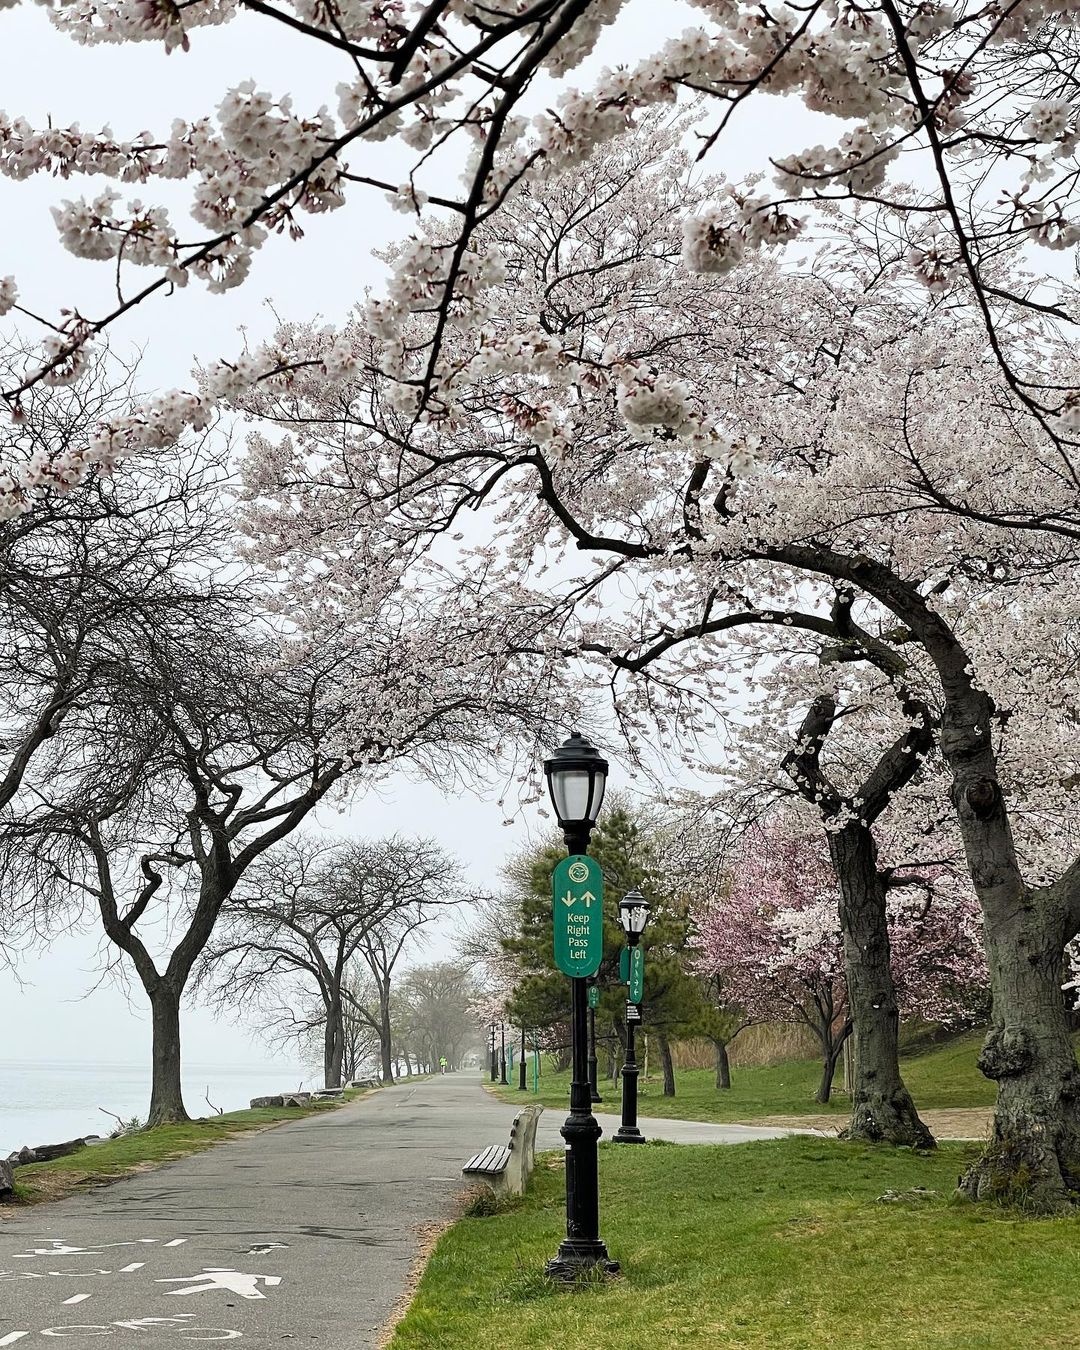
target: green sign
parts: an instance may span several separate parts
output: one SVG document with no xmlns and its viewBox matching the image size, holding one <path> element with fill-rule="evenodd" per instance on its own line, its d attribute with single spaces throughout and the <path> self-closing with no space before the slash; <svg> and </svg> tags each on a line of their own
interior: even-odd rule
<svg viewBox="0 0 1080 1350">
<path fill-rule="evenodd" d="M 588 1004 L 590 1008 L 595 1009 L 599 1006 L 600 998 L 600 994 L 599 987 L 595 984 L 588 987 Z"/>
<path fill-rule="evenodd" d="M 554 955 L 557 968 L 566 975 L 577 978 L 587 977 L 596 973 L 601 963 L 603 943 L 603 890 L 601 869 L 595 861 L 585 855 L 573 855 L 559 862 L 552 877 L 554 920 Z"/>
<path fill-rule="evenodd" d="M 625 984 L 629 982 L 629 948 L 624 946 L 620 953 L 620 964 L 619 968 L 620 974 L 620 981 Z"/>
<path fill-rule="evenodd" d="M 629 986 L 628 996 L 631 1003 L 640 1004 L 643 998 L 644 980 L 644 950 L 639 946 L 629 947 L 629 974 L 627 982 Z"/>
</svg>

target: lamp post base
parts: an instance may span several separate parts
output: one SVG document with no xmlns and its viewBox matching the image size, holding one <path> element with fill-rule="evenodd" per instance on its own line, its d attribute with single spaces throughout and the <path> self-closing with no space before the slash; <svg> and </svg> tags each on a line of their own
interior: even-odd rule
<svg viewBox="0 0 1080 1350">
<path fill-rule="evenodd" d="M 646 1138 L 637 1126 L 630 1126 L 622 1125 L 612 1136 L 612 1142 L 619 1143 L 642 1143 L 647 1142 Z"/>
<path fill-rule="evenodd" d="M 610 1259 L 606 1246 L 602 1240 L 574 1239 L 567 1238 L 561 1243 L 556 1257 L 545 1264 L 545 1274 L 550 1278 L 572 1283 L 585 1273 L 600 1269 L 606 1277 L 618 1276 L 620 1269 L 619 1262 Z"/>
</svg>

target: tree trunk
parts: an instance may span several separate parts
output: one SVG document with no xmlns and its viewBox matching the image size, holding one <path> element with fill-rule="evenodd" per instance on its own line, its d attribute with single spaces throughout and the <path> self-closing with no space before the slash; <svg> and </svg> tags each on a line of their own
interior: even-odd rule
<svg viewBox="0 0 1080 1350">
<path fill-rule="evenodd" d="M 1061 928 L 1052 915 L 1029 904 L 1020 906 L 1010 922 L 986 926 L 986 947 L 994 998 L 993 1019 L 978 1061 L 979 1069 L 997 1084 L 997 1099 L 990 1137 L 983 1153 L 961 1181 L 961 1190 L 972 1199 L 994 1199 L 1046 1211 L 1065 1208 L 1073 1192 L 1080 1191 L 1080 1075 L 1068 1032 L 1068 1019 L 1061 987 L 1063 962 Z"/>
<path fill-rule="evenodd" d="M 391 1085 L 395 1082 L 393 1060 L 390 1005 L 389 1001 L 389 986 L 388 981 L 380 985 L 380 1026 L 379 1030 L 382 1082 L 387 1085 Z"/>
<path fill-rule="evenodd" d="M 826 1104 L 830 1101 L 832 1087 L 836 1066 L 843 1043 L 842 1039 L 833 1040 L 829 1037 L 822 1037 L 823 1059 L 822 1076 L 814 1099 L 821 1104 Z"/>
<path fill-rule="evenodd" d="M 674 1068 L 669 1041 L 666 1034 L 658 1033 L 657 1037 L 660 1049 L 663 1073 L 663 1095 L 667 1097 L 674 1097 L 676 1093 Z"/>
<path fill-rule="evenodd" d="M 839 914 L 843 938 L 850 1018 L 854 1026 L 854 1080 L 851 1085 L 852 1117 L 842 1137 L 920 1148 L 934 1148 L 934 1137 L 920 1118 L 899 1070 L 899 1010 L 891 970 L 885 886 L 877 866 L 877 851 L 871 828 L 858 822 L 849 822 L 841 831 L 828 831 L 829 848 L 841 893 Z"/>
<path fill-rule="evenodd" d="M 189 1118 L 183 1102 L 181 1080 L 180 1002 L 182 991 L 162 979 L 151 994 L 152 1020 L 152 1093 L 147 1123 L 148 1127 L 187 1122 Z"/>
<path fill-rule="evenodd" d="M 712 1042 L 715 1050 L 716 1062 L 716 1072 L 715 1085 L 718 1090 L 731 1088 L 730 1066 L 726 1043 L 723 1039 L 714 1038 Z"/>
<path fill-rule="evenodd" d="M 337 1088 L 341 1086 L 344 1051 L 344 1031 L 341 1006 L 327 1008 L 324 1032 L 324 1088 Z"/>
</svg>

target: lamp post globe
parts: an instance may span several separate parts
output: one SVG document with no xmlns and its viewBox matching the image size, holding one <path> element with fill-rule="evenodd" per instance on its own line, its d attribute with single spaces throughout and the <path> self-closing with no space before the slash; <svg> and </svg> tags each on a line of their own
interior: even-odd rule
<svg viewBox="0 0 1080 1350">
<path fill-rule="evenodd" d="M 588 740 L 575 731 L 544 763 L 544 770 L 553 807 L 570 853 L 586 853 L 590 834 L 597 821 L 604 797 L 609 763 Z"/>
<path fill-rule="evenodd" d="M 635 889 L 627 893 L 619 903 L 619 920 L 630 945 L 636 945 L 648 922 L 650 907 L 646 899 L 639 890 Z"/>
<path fill-rule="evenodd" d="M 598 1144 L 602 1131 L 592 1112 L 588 1054 L 589 1014 L 586 978 L 573 976 L 571 980 L 571 1022 L 572 1078 L 570 1090 L 570 1112 L 560 1131 L 566 1144 L 566 1235 L 555 1258 L 547 1263 L 547 1274 L 564 1279 L 573 1279 L 582 1272 L 599 1267 L 610 1274 L 618 1271 L 599 1235 Z M 554 811 L 570 856 L 585 855 L 605 794 L 609 763 L 586 738 L 575 731 L 543 764 Z"/>
<path fill-rule="evenodd" d="M 638 1088 L 638 1067 L 636 1059 L 635 1036 L 636 1023 L 631 1016 L 631 1001 L 627 999 L 626 1052 L 622 1073 L 622 1109 L 620 1126 L 613 1136 L 613 1142 L 628 1143 L 645 1142 L 645 1138 L 637 1124 Z M 648 922 L 650 911 L 648 902 L 639 890 L 635 889 L 627 893 L 619 903 L 619 920 L 625 934 L 628 948 L 637 947 Z"/>
</svg>

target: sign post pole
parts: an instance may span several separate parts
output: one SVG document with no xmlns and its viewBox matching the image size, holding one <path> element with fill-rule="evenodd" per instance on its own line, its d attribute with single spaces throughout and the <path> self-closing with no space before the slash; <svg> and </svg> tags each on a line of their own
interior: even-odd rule
<svg viewBox="0 0 1080 1350">
<path fill-rule="evenodd" d="M 598 1077 L 596 1045 L 596 1010 L 599 1000 L 599 988 L 594 977 L 589 979 L 588 990 L 589 1014 L 589 1043 L 588 1070 L 591 1101 L 597 1103 L 602 1101 L 598 1088 Z"/>
<path fill-rule="evenodd" d="M 558 864 L 553 875 L 554 951 L 556 966 L 571 979 L 571 1025 L 572 1071 L 569 1114 L 561 1130 L 566 1146 L 566 1235 L 555 1258 L 546 1264 L 547 1273 L 558 1278 L 573 1279 L 583 1270 L 600 1265 L 613 1274 L 618 1270 L 599 1234 L 598 1159 L 597 1146 L 602 1130 L 592 1113 L 588 1055 L 588 977 L 595 974 L 601 962 L 603 946 L 602 874 L 597 863 L 584 853 L 588 837 L 567 839 L 569 856 Z"/>
</svg>

